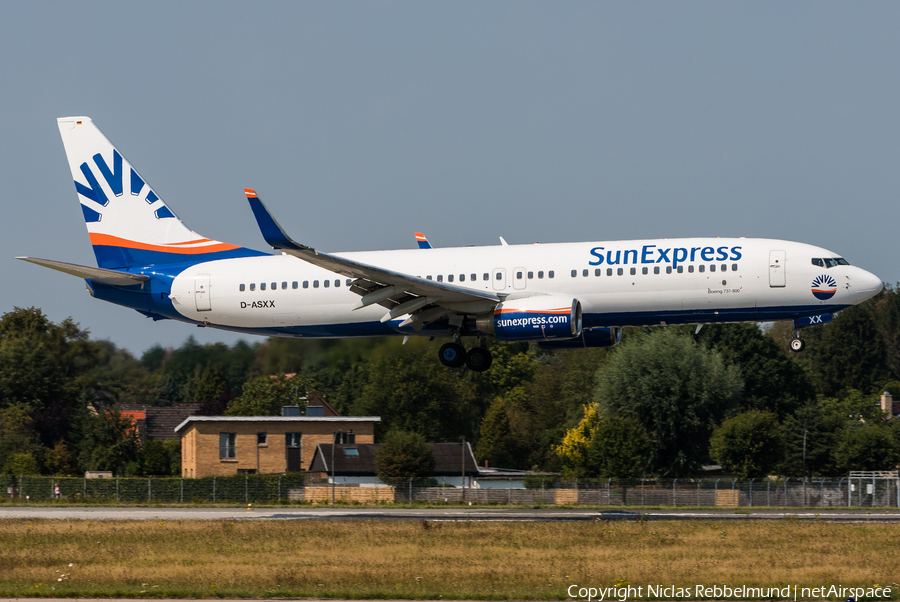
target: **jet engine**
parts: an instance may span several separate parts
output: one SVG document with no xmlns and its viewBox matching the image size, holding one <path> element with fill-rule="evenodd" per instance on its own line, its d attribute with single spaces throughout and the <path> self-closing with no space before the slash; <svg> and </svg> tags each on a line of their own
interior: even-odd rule
<svg viewBox="0 0 900 602">
<path fill-rule="evenodd" d="M 569 339 L 580 335 L 582 328 L 582 315 L 581 304 L 577 299 L 555 295 L 537 296 L 506 301 L 496 306 L 492 313 L 480 314 L 476 319 L 476 328 L 480 332 L 494 335 L 497 340 L 508 341 L 542 341 L 554 339 Z"/>
<path fill-rule="evenodd" d="M 622 329 L 618 327 L 612 328 L 597 328 L 589 330 L 582 330 L 581 335 L 575 338 L 567 340 L 542 341 L 537 344 L 541 349 L 561 349 L 590 348 L 609 347 L 617 345 L 621 339 Z"/>
</svg>

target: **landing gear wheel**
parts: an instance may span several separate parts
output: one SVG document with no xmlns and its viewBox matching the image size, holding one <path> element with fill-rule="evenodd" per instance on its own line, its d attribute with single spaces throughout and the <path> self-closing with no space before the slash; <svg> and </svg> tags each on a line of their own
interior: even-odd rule
<svg viewBox="0 0 900 602">
<path fill-rule="evenodd" d="M 442 345 L 439 351 L 439 359 L 444 366 L 451 367 L 458 367 L 466 363 L 466 353 L 464 348 L 460 344 L 453 342 Z"/>
<path fill-rule="evenodd" d="M 466 356 L 466 364 L 472 371 L 480 372 L 488 370 L 492 364 L 492 355 L 487 349 L 476 347 L 469 350 Z"/>
<path fill-rule="evenodd" d="M 802 339 L 798 338 L 793 338 L 790 343 L 790 347 L 793 352 L 798 352 L 802 351 L 805 347 L 805 343 Z"/>
</svg>

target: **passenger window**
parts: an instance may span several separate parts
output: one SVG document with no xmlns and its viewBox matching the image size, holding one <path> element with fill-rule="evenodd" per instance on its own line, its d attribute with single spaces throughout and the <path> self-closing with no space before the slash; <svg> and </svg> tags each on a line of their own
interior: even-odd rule
<svg viewBox="0 0 900 602">
<path fill-rule="evenodd" d="M 474 273 L 470 274 L 470 280 L 474 282 L 475 281 L 477 280 L 476 275 L 477 274 Z"/>
<path fill-rule="evenodd" d="M 326 289 L 327 288 L 330 286 L 330 280 L 325 280 L 323 281 L 323 285 Z"/>
<path fill-rule="evenodd" d="M 255 283 L 251 283 L 250 286 L 250 291 L 254 291 L 256 287 L 256 285 Z"/>
<path fill-rule="evenodd" d="M 293 281 L 292 284 L 292 289 L 296 290 L 297 288 L 298 290 L 298 285 L 299 285 L 298 281 Z"/>
<path fill-rule="evenodd" d="M 553 279 L 555 275 L 555 273 L 553 270 L 549 270 L 551 271 L 548 271 L 548 278 Z"/>
<path fill-rule="evenodd" d="M 677 273 L 683 273 L 684 269 L 684 266 L 678 266 L 677 269 Z"/>
<path fill-rule="evenodd" d="M 722 264 L 720 268 L 721 273 L 722 272 L 726 272 L 727 270 L 727 264 Z"/>
<path fill-rule="evenodd" d="M 647 267 L 643 267 L 642 269 L 642 273 L 643 275 L 647 275 L 649 270 Z"/>
<path fill-rule="evenodd" d="M 433 280 L 432 276 L 430 275 L 429 275 L 425 277 L 427 278 L 425 279 L 429 280 Z"/>
<path fill-rule="evenodd" d="M 277 284 L 276 282 L 272 282 L 271 285 L 271 290 L 277 290 Z"/>
<path fill-rule="evenodd" d="M 266 290 L 266 282 L 265 284 L 264 282 L 260 284 L 260 290 L 262 291 Z"/>
<path fill-rule="evenodd" d="M 287 282 L 285 281 L 283 281 L 281 286 L 282 290 L 286 290 L 287 288 Z"/>
<path fill-rule="evenodd" d="M 630 267 L 630 275 L 636 275 L 636 268 L 632 267 L 631 269 Z"/>
<path fill-rule="evenodd" d="M 734 263 L 733 265 L 732 263 L 732 271 L 737 271 L 738 269 L 738 264 Z"/>
<path fill-rule="evenodd" d="M 319 286 L 319 282 L 318 280 L 314 280 L 313 283 L 313 288 L 318 288 Z"/>
<path fill-rule="evenodd" d="M 710 272 L 715 272 L 716 270 L 716 266 L 713 264 L 709 266 Z"/>
<path fill-rule="evenodd" d="M 459 280 L 460 282 L 464 282 L 465 280 L 465 274 L 460 274 L 459 276 Z"/>
<path fill-rule="evenodd" d="M 660 273 L 660 269 L 659 266 L 654 266 L 654 274 L 658 274 Z"/>
<path fill-rule="evenodd" d="M 335 279 L 334 284 L 335 287 L 340 287 L 340 281 L 339 279 Z"/>
<path fill-rule="evenodd" d="M 666 272 L 667 274 L 671 274 L 672 272 L 672 266 L 667 266 L 666 268 Z"/>
<path fill-rule="evenodd" d="M 448 277 L 448 282 L 453 282 L 454 280 L 454 276 L 453 274 L 449 274 Z"/>
<path fill-rule="evenodd" d="M 613 274 L 613 269 L 611 268 L 607 268 L 607 276 L 612 276 Z"/>
<path fill-rule="evenodd" d="M 704 273 L 705 271 L 705 265 L 700 265 L 699 264 L 698 269 L 700 273 Z"/>
<path fill-rule="evenodd" d="M 538 271 L 538 277 L 539 279 L 543 279 L 544 275 L 544 272 L 542 271 Z"/>
<path fill-rule="evenodd" d="M 588 269 L 584 269 L 582 273 L 583 277 L 587 277 L 589 275 L 589 271 Z"/>
<path fill-rule="evenodd" d="M 484 273 L 483 275 L 483 279 L 484 281 L 488 281 L 489 279 L 489 275 L 488 273 Z"/>
<path fill-rule="evenodd" d="M 239 288 L 240 292 L 244 292 L 245 290 L 245 284 L 240 284 Z"/>
<path fill-rule="evenodd" d="M 621 276 L 625 273 L 624 272 L 623 268 L 618 268 L 617 271 L 617 275 Z"/>
<path fill-rule="evenodd" d="M 502 280 L 503 275 L 501 274 L 503 273 L 498 271 L 495 276 L 495 279 L 499 281 L 500 280 Z"/>
<path fill-rule="evenodd" d="M 693 265 L 689 265 L 688 268 L 688 273 L 693 273 L 694 271 L 694 267 Z"/>
<path fill-rule="evenodd" d="M 303 288 L 305 289 L 309 288 L 309 281 L 303 281 Z"/>
<path fill-rule="evenodd" d="M 530 270 L 527 274 L 527 278 L 529 279 L 533 279 L 534 275 L 535 274 L 531 271 Z"/>
<path fill-rule="evenodd" d="M 571 277 L 573 277 L 573 278 L 577 276 L 577 270 L 571 270 Z"/>
<path fill-rule="evenodd" d="M 602 272 L 603 271 L 599 268 L 596 268 L 595 271 L 595 277 L 597 277 L 601 276 Z"/>
<path fill-rule="evenodd" d="M 345 283 L 347 287 L 350 287 L 352 282 L 352 280 L 350 279 L 346 279 Z"/>
<path fill-rule="evenodd" d="M 437 282 L 443 282 L 443 277 L 442 275 L 438 275 L 437 278 Z"/>
<path fill-rule="evenodd" d="M 523 279 L 523 272 L 521 271 L 517 271 L 516 274 L 516 279 L 519 280 Z"/>
</svg>

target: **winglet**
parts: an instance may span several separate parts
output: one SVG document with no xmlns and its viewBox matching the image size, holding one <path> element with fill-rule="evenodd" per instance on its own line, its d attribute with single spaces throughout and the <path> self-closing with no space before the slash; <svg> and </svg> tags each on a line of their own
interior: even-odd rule
<svg viewBox="0 0 900 602">
<path fill-rule="evenodd" d="M 417 232 L 414 235 L 420 249 L 429 249 L 433 248 L 423 233 Z"/>
<path fill-rule="evenodd" d="M 255 190 L 249 188 L 244 190 L 263 237 L 269 245 L 276 249 L 288 249 L 306 251 L 315 251 L 312 248 L 295 242 L 287 235 L 259 198 Z"/>
</svg>

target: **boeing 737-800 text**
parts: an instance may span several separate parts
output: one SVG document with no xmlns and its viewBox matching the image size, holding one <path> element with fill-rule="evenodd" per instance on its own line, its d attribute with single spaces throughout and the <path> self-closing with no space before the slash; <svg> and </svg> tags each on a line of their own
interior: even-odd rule
<svg viewBox="0 0 900 602">
<path fill-rule="evenodd" d="M 421 249 L 326 254 L 290 239 L 252 189 L 244 190 L 265 241 L 281 253 L 269 254 L 205 238 L 186 227 L 88 117 L 68 117 L 57 120 L 78 197 L 99 268 L 25 257 L 21 259 L 84 278 L 93 297 L 131 308 L 155 320 L 170 319 L 250 334 L 295 337 L 358 337 L 391 335 L 445 337 L 451 340 L 440 348 L 440 360 L 446 365 L 485 370 L 492 364 L 486 340 L 533 341 L 550 348 L 600 347 L 618 344 L 623 326 L 794 320 L 793 350 L 803 349 L 798 328 L 831 321 L 833 313 L 868 299 L 883 289 L 882 280 L 824 248 L 786 240 L 695 238 L 451 248 L 432 248 L 422 234 L 417 234 Z M 464 337 L 477 337 L 477 344 L 466 351 L 459 342 Z"/>
</svg>

